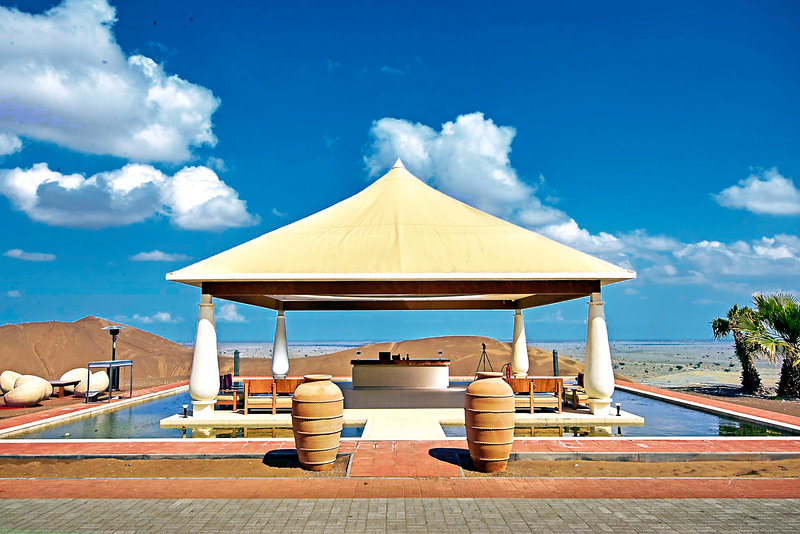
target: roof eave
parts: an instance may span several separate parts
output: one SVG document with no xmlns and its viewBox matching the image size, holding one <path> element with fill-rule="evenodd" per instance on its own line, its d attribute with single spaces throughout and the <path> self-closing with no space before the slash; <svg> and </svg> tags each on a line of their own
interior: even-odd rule
<svg viewBox="0 0 800 534">
<path fill-rule="evenodd" d="M 255 273 L 184 275 L 179 271 L 167 273 L 166 280 L 199 286 L 204 282 L 303 281 L 338 281 L 375 280 L 455 280 L 460 281 L 483 280 L 599 280 L 603 285 L 635 279 L 637 275 L 634 271 L 621 270 L 613 272 L 575 273 Z"/>
</svg>

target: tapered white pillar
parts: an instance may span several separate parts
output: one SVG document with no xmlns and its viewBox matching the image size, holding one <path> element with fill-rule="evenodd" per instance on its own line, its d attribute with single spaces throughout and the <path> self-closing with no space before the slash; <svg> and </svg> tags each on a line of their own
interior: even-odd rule
<svg viewBox="0 0 800 534">
<path fill-rule="evenodd" d="M 529 363 L 523 315 L 521 310 L 515 310 L 512 346 L 511 371 L 514 377 L 527 377 L 529 367 Z"/>
<path fill-rule="evenodd" d="M 287 341 L 285 321 L 285 316 L 283 311 L 278 311 L 276 319 L 276 326 L 273 344 L 272 373 L 273 377 L 278 378 L 285 378 L 289 370 L 289 363 Z"/>
<path fill-rule="evenodd" d="M 219 390 L 219 368 L 217 348 L 217 338 L 215 328 L 213 304 L 211 295 L 203 294 L 199 306 L 199 314 L 189 388 L 193 406 L 193 417 L 214 418 L 214 406 Z"/>
<path fill-rule="evenodd" d="M 587 329 L 584 382 L 584 387 L 589 398 L 589 405 L 593 414 L 607 414 L 611 402 L 615 384 L 606 323 L 604 315 L 604 304 L 601 300 L 601 294 L 597 292 L 591 294 L 589 305 Z"/>
</svg>

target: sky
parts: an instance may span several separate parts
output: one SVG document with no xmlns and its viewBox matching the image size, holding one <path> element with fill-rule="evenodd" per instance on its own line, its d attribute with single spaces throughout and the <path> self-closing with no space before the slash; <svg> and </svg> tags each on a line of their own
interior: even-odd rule
<svg viewBox="0 0 800 534">
<path fill-rule="evenodd" d="M 165 281 L 164 274 L 316 212 L 363 189 L 400 157 L 411 172 L 452 197 L 636 272 L 639 278 L 603 289 L 611 339 L 710 339 L 709 321 L 758 292 L 800 292 L 800 4 L 793 2 L 334 2 L 120 2 L 69 0 L 61 2 L 0 3 L 0 310 L 0 324 L 100 316 L 185 342 L 193 340 L 200 290 Z M 442 335 L 483 335 L 510 340 L 513 316 L 507 311 L 417 312 L 291 312 L 286 316 L 289 341 L 386 340 Z M 586 299 L 526 311 L 528 342 L 585 338 Z M 218 340 L 225 342 L 272 340 L 274 311 L 217 301 Z"/>
</svg>

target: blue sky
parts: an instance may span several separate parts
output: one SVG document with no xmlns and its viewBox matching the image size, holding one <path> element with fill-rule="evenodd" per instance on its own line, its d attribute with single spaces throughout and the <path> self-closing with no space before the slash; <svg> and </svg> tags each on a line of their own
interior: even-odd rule
<svg viewBox="0 0 800 534">
<path fill-rule="evenodd" d="M 800 99 L 800 8 L 796 2 L 532 3 L 419 3 L 91 2 L 74 0 L 66 2 L 19 2 L 0 11 L 0 225 L 0 323 L 75 319 L 91 314 L 118 320 L 182 341 L 193 339 L 198 291 L 163 280 L 165 273 L 313 213 L 364 188 L 400 155 L 411 171 L 448 194 L 575 247 L 637 270 L 640 279 L 605 290 L 610 336 L 616 339 L 710 338 L 709 320 L 758 291 L 800 291 Z M 286 320 L 291 340 L 395 339 L 448 334 L 475 334 L 510 339 L 512 322 L 509 312 L 296 313 Z M 527 311 L 528 340 L 584 338 L 585 301 Z M 274 311 L 218 303 L 220 341 L 270 340 L 274 326 Z"/>
</svg>

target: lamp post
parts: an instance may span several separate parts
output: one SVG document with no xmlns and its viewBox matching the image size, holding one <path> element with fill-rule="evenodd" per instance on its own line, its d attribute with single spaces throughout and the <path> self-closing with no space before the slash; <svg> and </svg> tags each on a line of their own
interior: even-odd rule
<svg viewBox="0 0 800 534">
<path fill-rule="evenodd" d="M 112 356 L 111 360 L 115 362 L 116 345 L 116 341 L 121 329 L 125 329 L 127 327 L 116 325 L 110 325 L 102 329 L 107 330 L 112 337 Z M 110 370 L 111 372 L 109 378 L 112 391 L 119 391 L 119 377 L 117 371 L 113 366 Z"/>
</svg>

